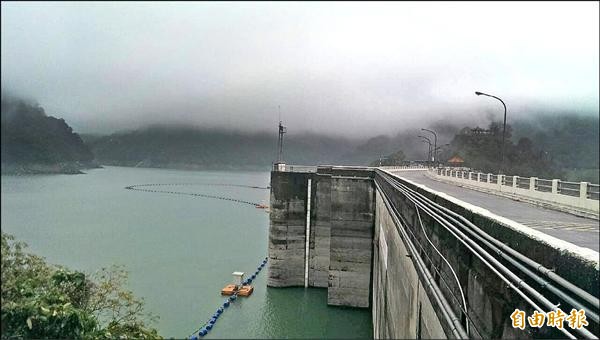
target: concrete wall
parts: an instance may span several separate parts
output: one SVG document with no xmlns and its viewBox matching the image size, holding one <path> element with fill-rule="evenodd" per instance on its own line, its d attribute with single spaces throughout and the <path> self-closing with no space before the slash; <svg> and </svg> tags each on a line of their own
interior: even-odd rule
<svg viewBox="0 0 600 340">
<path fill-rule="evenodd" d="M 361 307 L 369 307 L 374 213 L 374 187 L 371 179 L 340 177 L 333 176 L 331 182 L 330 250 L 328 292 L 328 304 L 335 305 Z"/>
<path fill-rule="evenodd" d="M 268 264 L 268 276 L 267 285 L 273 287 L 304 286 L 306 213 L 307 185 L 310 174 L 302 173 L 271 172 L 270 219 L 268 250 L 269 259 Z"/>
<path fill-rule="evenodd" d="M 311 225 L 309 261 L 309 286 L 314 287 L 328 287 L 329 277 L 330 250 L 331 212 L 331 175 L 325 174 L 314 175 L 312 181 L 313 191 L 311 207 Z"/>
<path fill-rule="evenodd" d="M 436 339 L 447 338 L 432 304 L 426 293 L 411 259 L 407 256 L 409 253 L 381 197 L 381 193 L 377 192 L 376 197 L 376 212 L 375 245 L 373 261 L 373 308 L 372 312 L 373 320 L 374 338 L 383 338 L 404 339 L 413 338 Z"/>
<path fill-rule="evenodd" d="M 304 282 L 307 202 L 308 194 L 308 180 L 311 179 L 310 229 L 308 253 L 308 287 L 328 287 L 328 304 L 333 305 L 357 307 L 369 307 L 374 213 L 374 187 L 372 177 L 373 173 L 358 169 L 347 168 L 342 171 L 331 167 L 321 167 L 317 173 L 271 172 L 271 207 L 269 241 L 269 262 L 268 285 L 272 287 L 303 286 Z"/>
</svg>

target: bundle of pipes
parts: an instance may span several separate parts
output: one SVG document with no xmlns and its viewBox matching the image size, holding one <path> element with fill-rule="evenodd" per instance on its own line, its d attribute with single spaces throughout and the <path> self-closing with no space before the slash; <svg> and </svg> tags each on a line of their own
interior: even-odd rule
<svg viewBox="0 0 600 340">
<path fill-rule="evenodd" d="M 487 233 L 464 217 L 434 202 L 422 194 L 411 188 L 389 173 L 376 169 L 378 175 L 376 179 L 376 185 L 386 205 L 390 212 L 398 230 L 411 254 L 415 267 L 426 284 L 441 312 L 454 338 L 468 338 L 475 333 L 469 331 L 474 316 L 468 314 L 468 309 L 460 283 L 452 267 L 427 236 L 421 217 L 420 212 L 424 213 L 444 228 L 487 266 L 495 274 L 537 311 L 544 314 L 542 307 L 555 311 L 563 303 L 577 309 L 584 309 L 588 318 L 597 324 L 599 323 L 598 311 L 600 307 L 598 298 L 571 283 L 535 261 L 509 247 Z M 399 212 L 399 208 L 392 198 L 393 193 L 399 193 L 415 206 L 419 223 L 426 239 L 448 266 L 458 284 L 461 297 L 451 296 L 461 305 L 462 319 L 457 317 L 453 309 L 432 276 L 424 259 L 420 257 L 417 245 L 424 250 L 411 228 L 406 228 L 409 224 Z M 551 292 L 561 303 L 553 303 L 542 293 L 527 283 L 525 277 L 531 280 L 541 288 Z M 580 337 L 598 338 L 588 330 L 582 327 L 573 329 Z M 563 327 L 560 331 L 569 338 L 577 338 L 568 330 Z M 508 267 L 515 268 L 526 276 L 522 277 Z M 440 274 L 434 265 L 434 269 Z"/>
</svg>

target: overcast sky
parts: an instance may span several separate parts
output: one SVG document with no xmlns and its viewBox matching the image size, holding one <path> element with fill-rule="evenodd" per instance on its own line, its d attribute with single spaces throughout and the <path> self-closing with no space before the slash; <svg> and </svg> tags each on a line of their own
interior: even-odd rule
<svg viewBox="0 0 600 340">
<path fill-rule="evenodd" d="M 289 131 L 333 132 L 359 136 L 395 132 L 400 129 L 431 124 L 442 119 L 468 119 L 481 124 L 490 118 L 501 119 L 502 105 L 490 98 L 474 96 L 476 89 L 502 97 L 509 107 L 509 118 L 549 110 L 598 115 L 599 69 L 599 2 L 471 3 L 299 3 L 185 3 L 1 3 L 1 81 L 3 91 L 34 99 L 50 114 L 63 118 L 79 132 L 110 132 L 154 123 L 167 122 L 257 130 L 276 129 L 278 104 Z"/>
</svg>

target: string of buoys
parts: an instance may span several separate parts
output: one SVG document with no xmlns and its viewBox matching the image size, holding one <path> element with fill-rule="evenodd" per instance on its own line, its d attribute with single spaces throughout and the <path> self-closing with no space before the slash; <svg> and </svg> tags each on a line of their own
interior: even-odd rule
<svg viewBox="0 0 600 340">
<path fill-rule="evenodd" d="M 217 308 L 215 312 L 208 321 L 203 324 L 200 328 L 190 335 L 188 339 L 193 340 L 197 340 L 201 337 L 206 336 L 212 329 L 220 317 L 223 312 L 237 299 L 237 293 L 230 296 Z M 267 263 L 268 258 L 266 256 L 263 261 L 259 265 L 254 273 L 248 278 L 243 281 L 241 285 L 246 285 L 251 283 L 257 276 Z"/>
<path fill-rule="evenodd" d="M 239 203 L 251 205 L 258 208 L 265 208 L 263 204 L 237 199 L 229 197 L 195 193 L 161 190 L 146 189 L 145 187 L 172 186 L 193 185 L 216 186 L 241 187 L 256 189 L 270 189 L 270 187 L 251 186 L 247 185 L 214 183 L 153 183 L 149 184 L 141 184 L 128 186 L 124 189 L 147 192 L 158 193 L 165 193 L 217 199 L 231 201 Z M 222 305 L 218 307 L 210 319 L 189 337 L 190 340 L 198 340 L 199 337 L 203 337 L 209 333 L 223 312 L 237 299 L 238 295 L 237 290 L 235 293 L 227 298 Z M 265 258 L 250 277 L 242 281 L 242 285 L 248 285 L 254 280 L 267 263 L 268 258 Z"/>
<path fill-rule="evenodd" d="M 191 193 L 174 191 L 147 189 L 141 187 L 169 186 L 193 185 L 214 186 L 218 186 L 241 187 L 257 189 L 269 189 L 269 187 L 251 186 L 247 185 L 233 184 L 209 183 L 166 183 L 162 184 L 160 183 L 152 184 L 147 184 L 131 185 L 124 188 L 128 190 L 133 190 L 146 192 L 161 193 L 175 194 L 191 196 L 224 200 L 231 201 L 239 203 L 251 205 L 255 207 L 263 207 L 263 205 L 259 203 L 242 200 L 229 197 L 212 195 L 197 193 Z"/>
<path fill-rule="evenodd" d="M 265 187 L 248 185 L 240 184 L 218 183 L 211 183 L 191 182 L 184 182 L 180 183 L 154 183 L 134 185 L 131 187 L 150 186 L 176 186 L 187 185 L 210 186 L 218 186 L 235 187 L 239 187 L 257 189 L 270 189 L 270 186 Z"/>
</svg>

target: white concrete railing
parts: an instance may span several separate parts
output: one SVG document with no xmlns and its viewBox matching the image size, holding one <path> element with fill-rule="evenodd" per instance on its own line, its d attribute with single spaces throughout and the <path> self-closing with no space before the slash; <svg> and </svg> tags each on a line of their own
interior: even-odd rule
<svg viewBox="0 0 600 340">
<path fill-rule="evenodd" d="M 280 163 L 275 163 L 272 168 L 274 171 L 289 172 L 317 172 L 318 167 L 330 167 L 336 169 L 370 169 L 377 168 L 385 170 L 426 170 L 429 168 L 422 165 L 400 166 L 386 166 L 378 167 L 356 166 L 327 165 L 312 166 L 306 165 L 299 165 Z"/>
<path fill-rule="evenodd" d="M 443 168 L 440 168 L 429 171 L 435 176 L 453 182 L 475 187 L 517 195 L 529 198 L 535 200 L 543 201 L 587 211 L 595 214 L 599 214 L 599 185 L 586 182 L 569 182 L 556 179 L 548 180 L 535 177 L 525 177 L 501 175 Z"/>
<path fill-rule="evenodd" d="M 317 170 L 317 166 L 301 165 L 294 165 L 282 163 L 276 163 L 272 166 L 273 171 L 286 172 L 316 172 Z"/>
<path fill-rule="evenodd" d="M 429 168 L 428 167 L 421 165 L 410 165 L 408 166 L 386 166 L 376 167 L 383 170 L 426 170 Z"/>
</svg>

